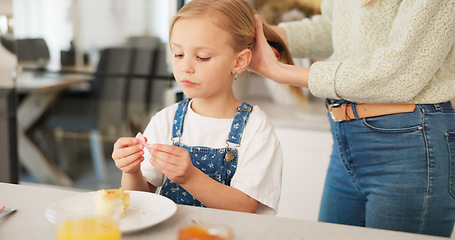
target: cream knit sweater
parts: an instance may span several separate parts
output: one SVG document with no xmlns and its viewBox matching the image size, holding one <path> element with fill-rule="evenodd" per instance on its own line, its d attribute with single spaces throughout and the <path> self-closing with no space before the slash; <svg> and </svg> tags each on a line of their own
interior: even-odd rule
<svg viewBox="0 0 455 240">
<path fill-rule="evenodd" d="M 312 64 L 309 77 L 309 90 L 317 97 L 344 99 L 364 103 L 438 103 L 455 98 L 455 0 L 382 0 L 365 8 L 361 6 L 364 0 L 324 0 L 321 6 L 322 14 L 299 22 L 283 23 L 279 25 L 286 29 L 291 51 L 294 57 L 328 58 L 328 61 L 323 61 Z"/>
</svg>

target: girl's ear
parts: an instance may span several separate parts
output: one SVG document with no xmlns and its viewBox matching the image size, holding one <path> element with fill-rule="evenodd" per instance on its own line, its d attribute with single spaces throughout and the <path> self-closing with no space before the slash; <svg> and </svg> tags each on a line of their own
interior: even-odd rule
<svg viewBox="0 0 455 240">
<path fill-rule="evenodd" d="M 236 62 L 234 67 L 232 70 L 232 74 L 239 74 L 245 70 L 246 70 L 249 65 L 250 62 L 252 57 L 252 51 L 249 49 L 245 49 L 243 50 L 237 54 Z"/>
</svg>

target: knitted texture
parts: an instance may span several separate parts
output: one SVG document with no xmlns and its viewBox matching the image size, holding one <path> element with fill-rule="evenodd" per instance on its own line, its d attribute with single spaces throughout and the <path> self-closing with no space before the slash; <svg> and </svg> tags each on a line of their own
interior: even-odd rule
<svg viewBox="0 0 455 240">
<path fill-rule="evenodd" d="M 311 65 L 309 79 L 309 88 L 313 95 L 320 97 L 342 99 L 364 103 L 414 103 L 419 104 L 443 102 L 455 98 L 455 0 L 383 0 L 366 7 L 362 6 L 363 0 L 324 0 L 321 6 L 321 14 L 310 19 L 280 24 L 286 30 L 291 51 L 294 57 L 327 58 L 327 61 L 320 61 Z"/>
</svg>

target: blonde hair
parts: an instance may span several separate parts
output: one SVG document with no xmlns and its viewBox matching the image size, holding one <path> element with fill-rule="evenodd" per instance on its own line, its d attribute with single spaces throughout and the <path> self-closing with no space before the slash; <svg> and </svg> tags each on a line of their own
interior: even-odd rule
<svg viewBox="0 0 455 240">
<path fill-rule="evenodd" d="M 204 16 L 208 16 L 212 23 L 229 33 L 232 36 L 231 41 L 231 45 L 235 51 L 239 52 L 245 49 L 250 49 L 254 46 L 255 36 L 254 15 L 256 11 L 249 3 L 244 0 L 192 0 L 181 8 L 173 18 L 170 25 L 169 40 L 171 40 L 173 28 L 176 22 L 182 19 L 186 19 Z M 289 50 L 286 46 L 283 40 L 269 25 L 264 22 L 263 24 L 264 34 L 267 40 L 272 42 L 278 45 L 281 51 L 278 59 L 282 62 L 289 64 L 294 64 Z M 293 86 L 288 86 L 292 95 L 296 96 L 301 103 L 307 103 L 308 101 L 301 88 Z"/>
</svg>

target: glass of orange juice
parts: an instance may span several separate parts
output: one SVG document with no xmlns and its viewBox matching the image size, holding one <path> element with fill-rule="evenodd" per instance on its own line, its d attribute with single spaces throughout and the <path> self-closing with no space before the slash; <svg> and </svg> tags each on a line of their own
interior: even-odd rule
<svg viewBox="0 0 455 240">
<path fill-rule="evenodd" d="M 119 225 L 117 220 L 113 218 L 105 217 L 93 216 L 95 217 L 82 217 L 72 218 L 66 219 L 60 222 L 57 227 L 57 239 L 60 240 L 121 240 L 121 233 L 119 229 Z"/>
<path fill-rule="evenodd" d="M 197 224 L 191 224 L 180 228 L 178 235 L 178 240 L 233 240 L 233 233 L 231 229 L 225 226 L 220 226 L 208 225 L 196 223 Z"/>
</svg>

